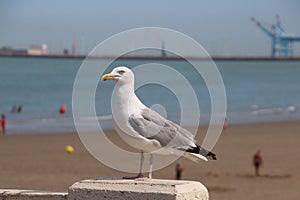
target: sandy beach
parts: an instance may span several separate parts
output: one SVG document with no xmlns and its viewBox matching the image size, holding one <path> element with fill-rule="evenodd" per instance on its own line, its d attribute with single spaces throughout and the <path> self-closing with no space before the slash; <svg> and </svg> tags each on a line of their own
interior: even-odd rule
<svg viewBox="0 0 300 200">
<path fill-rule="evenodd" d="M 220 199 L 224 200 L 242 199 L 246 200 L 269 199 L 299 199 L 300 195 L 300 158 L 299 154 L 300 126 L 300 121 L 290 121 L 286 122 L 278 122 L 251 124 L 230 125 L 226 133 L 222 135 L 213 150 L 219 156 L 217 161 L 194 163 L 184 158 L 180 158 L 183 169 L 182 179 L 199 181 L 208 187 L 211 199 L 216 200 Z M 24 135 L 4 136 L 0 137 L 0 188 L 10 188 L 33 189 L 57 191 L 67 191 L 68 187 L 78 180 L 101 177 L 121 177 L 128 174 L 111 169 L 102 164 L 91 156 L 84 147 L 76 133 L 67 134 L 37 135 Z M 261 170 L 261 177 L 255 177 L 252 162 L 252 157 L 259 148 L 262 152 L 264 164 Z M 175 162 L 173 164 L 161 170 L 154 172 L 154 178 L 175 179 Z M 75 150 L 71 155 L 65 152 L 65 145 L 72 145 Z M 113 131 L 106 133 L 118 140 Z M 200 133 L 204 132 L 207 127 L 200 127 Z M 202 135 L 198 134 L 199 142 Z"/>
</svg>

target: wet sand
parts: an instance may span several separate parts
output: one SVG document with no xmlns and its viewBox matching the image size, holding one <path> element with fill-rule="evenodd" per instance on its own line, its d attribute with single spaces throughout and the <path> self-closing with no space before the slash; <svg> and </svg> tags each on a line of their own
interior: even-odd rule
<svg viewBox="0 0 300 200">
<path fill-rule="evenodd" d="M 299 154 L 300 144 L 300 122 L 295 120 L 290 122 L 279 122 L 237 125 L 230 125 L 229 129 L 220 138 L 213 150 L 218 156 L 218 161 L 194 163 L 184 158 L 179 160 L 184 170 L 181 179 L 198 180 L 208 187 L 210 194 L 210 199 L 232 200 L 237 199 L 251 200 L 264 199 L 284 199 L 295 200 L 300 198 L 300 158 Z M 66 134 L 38 135 L 17 135 L 0 137 L 0 188 L 9 188 L 32 189 L 59 191 L 67 191 L 68 187 L 78 180 L 90 178 L 105 177 L 121 177 L 129 174 L 110 169 L 92 157 L 85 149 L 76 133 Z M 262 152 L 264 163 L 261 172 L 261 177 L 255 177 L 252 162 L 252 157 L 259 148 Z M 154 172 L 154 178 L 175 179 L 175 162 L 164 169 Z M 75 150 L 71 155 L 65 152 L 65 145 L 72 145 Z M 106 133 L 119 143 L 119 139 L 113 131 Z M 206 127 L 200 127 L 199 141 Z"/>
</svg>

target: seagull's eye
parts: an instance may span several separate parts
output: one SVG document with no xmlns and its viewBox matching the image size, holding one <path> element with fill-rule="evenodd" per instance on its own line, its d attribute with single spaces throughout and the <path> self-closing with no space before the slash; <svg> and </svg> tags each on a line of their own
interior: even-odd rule
<svg viewBox="0 0 300 200">
<path fill-rule="evenodd" d="M 124 70 L 120 70 L 117 72 L 121 75 L 125 73 L 125 71 Z"/>
</svg>

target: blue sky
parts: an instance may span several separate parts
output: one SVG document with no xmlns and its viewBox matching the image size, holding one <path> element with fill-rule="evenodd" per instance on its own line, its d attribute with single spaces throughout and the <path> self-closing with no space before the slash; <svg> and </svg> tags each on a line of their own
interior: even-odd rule
<svg viewBox="0 0 300 200">
<path fill-rule="evenodd" d="M 212 0 L 194 0 L 186 1 L 170 0 L 160 1 L 156 0 L 148 1 L 135 0 L 129 1 L 118 1 L 114 0 L 106 1 L 89 0 L 85 1 L 63 0 L 0 0 L 0 46 L 9 46 L 19 48 L 26 48 L 31 44 L 48 44 L 51 52 L 59 52 L 66 48 L 70 49 L 73 35 L 76 34 L 77 53 L 83 52 L 87 53 L 100 42 L 113 35 L 129 29 L 148 26 L 163 27 L 179 31 L 195 39 L 212 55 L 270 55 L 271 40 L 249 20 L 253 16 L 264 22 L 274 23 L 276 14 L 280 14 L 282 26 L 289 32 L 300 36 L 300 0 L 253 0 L 249 1 L 235 0 L 220 1 Z M 300 43 L 296 43 L 296 54 L 300 55 Z"/>
</svg>

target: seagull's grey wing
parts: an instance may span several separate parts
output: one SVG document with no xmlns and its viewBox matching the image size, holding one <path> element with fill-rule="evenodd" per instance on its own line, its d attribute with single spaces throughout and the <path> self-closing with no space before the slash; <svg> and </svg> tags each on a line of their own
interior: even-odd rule
<svg viewBox="0 0 300 200">
<path fill-rule="evenodd" d="M 163 147 L 167 146 L 179 149 L 187 149 L 195 146 L 194 140 L 194 136 L 189 132 L 176 124 L 164 118 L 156 112 L 148 108 L 142 110 L 141 115 L 131 115 L 129 118 L 129 122 L 133 129 L 139 133 L 139 134 L 148 139 L 154 139 L 158 141 Z"/>
</svg>

